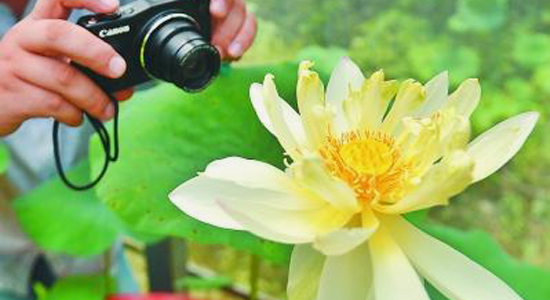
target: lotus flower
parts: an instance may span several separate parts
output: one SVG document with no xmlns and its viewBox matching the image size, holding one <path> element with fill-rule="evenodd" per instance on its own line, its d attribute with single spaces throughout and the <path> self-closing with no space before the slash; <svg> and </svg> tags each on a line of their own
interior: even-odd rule
<svg viewBox="0 0 550 300">
<path fill-rule="evenodd" d="M 480 100 L 480 86 L 476 79 L 467 80 L 449 96 L 447 73 L 440 74 L 424 86 L 412 79 L 402 82 L 386 81 L 381 70 L 366 79 L 352 61 L 345 57 L 334 70 L 326 91 L 317 73 L 310 70 L 312 65 L 308 60 L 300 64 L 297 92 L 299 114 L 278 95 L 272 74 L 267 75 L 263 84 L 252 84 L 250 91 L 252 103 L 261 122 L 277 138 L 289 157 L 286 170 L 282 171 L 263 162 L 234 157 L 211 162 L 204 172 L 184 183 L 171 193 L 170 198 L 187 215 L 218 227 L 248 231 L 268 240 L 295 245 L 292 255 L 287 293 L 290 300 L 419 300 L 429 299 L 422 278 L 427 280 L 450 300 L 497 300 L 522 299 L 497 277 L 454 249 L 419 230 L 401 216 L 406 213 L 448 203 L 449 198 L 463 191 L 466 187 L 487 177 L 499 169 L 519 150 L 534 127 L 539 115 L 534 112 L 523 113 L 502 122 L 470 142 L 470 116 Z"/>
</svg>

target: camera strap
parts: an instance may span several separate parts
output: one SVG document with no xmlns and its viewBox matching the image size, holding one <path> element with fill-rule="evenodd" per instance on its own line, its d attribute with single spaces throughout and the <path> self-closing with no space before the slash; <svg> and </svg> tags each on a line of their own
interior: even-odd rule
<svg viewBox="0 0 550 300">
<path fill-rule="evenodd" d="M 78 185 L 73 183 L 68 179 L 61 162 L 59 142 L 59 128 L 60 124 L 58 121 L 54 121 L 53 126 L 53 149 L 56 168 L 61 179 L 65 184 L 65 185 L 74 190 L 81 191 L 87 190 L 96 186 L 104 176 L 108 168 L 110 162 L 114 162 L 118 159 L 119 153 L 118 119 L 119 115 L 119 105 L 117 100 L 110 94 L 108 94 L 114 107 L 113 132 L 113 142 L 111 145 L 111 139 L 105 125 L 99 120 L 86 113 L 84 113 L 86 117 L 96 132 L 99 138 L 105 154 L 105 160 L 101 171 L 96 179 L 84 185 Z"/>
</svg>

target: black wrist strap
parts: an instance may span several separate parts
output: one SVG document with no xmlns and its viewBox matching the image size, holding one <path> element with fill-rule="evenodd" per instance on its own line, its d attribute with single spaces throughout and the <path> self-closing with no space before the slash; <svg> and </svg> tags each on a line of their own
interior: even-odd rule
<svg viewBox="0 0 550 300">
<path fill-rule="evenodd" d="M 111 95 L 109 95 L 111 102 L 114 107 L 113 134 L 113 143 L 111 144 L 109 133 L 102 122 L 86 113 L 85 115 L 97 133 L 105 153 L 105 160 L 101 171 L 95 180 L 85 185 L 76 185 L 69 180 L 63 168 L 60 155 L 59 138 L 59 127 L 60 125 L 58 121 L 54 121 L 53 126 L 53 147 L 55 163 L 58 173 L 62 181 L 70 188 L 79 191 L 83 191 L 92 188 L 100 182 L 107 170 L 110 162 L 114 162 L 118 159 L 119 153 L 118 121 L 119 109 L 118 101 Z"/>
</svg>

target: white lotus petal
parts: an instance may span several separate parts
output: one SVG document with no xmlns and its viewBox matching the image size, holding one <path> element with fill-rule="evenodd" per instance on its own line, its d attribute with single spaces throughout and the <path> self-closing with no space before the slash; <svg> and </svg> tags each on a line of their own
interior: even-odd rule
<svg viewBox="0 0 550 300">
<path fill-rule="evenodd" d="M 527 112 L 508 119 L 498 124 L 472 141 L 468 147 L 467 152 L 475 161 L 474 174 L 473 182 L 479 181 L 487 177 L 498 170 L 516 154 L 522 146 L 533 129 L 538 119 L 539 114 L 535 112 Z"/>
<path fill-rule="evenodd" d="M 218 201 L 220 205 L 228 214 L 231 218 L 239 223 L 247 230 L 263 238 L 283 243 L 297 244 L 313 242 L 316 236 L 338 229 L 348 222 L 353 214 L 338 210 L 327 204 L 321 208 L 315 208 L 310 210 L 296 209 L 298 207 L 305 207 L 310 200 L 298 195 L 279 193 L 268 198 L 271 195 L 258 195 L 264 198 L 243 196 L 239 197 L 223 198 Z M 300 202 L 304 202 L 300 204 L 291 204 L 293 201 Z M 286 208 L 282 205 L 287 203 L 289 204 Z"/>
<path fill-rule="evenodd" d="M 363 244 L 346 254 L 338 256 L 330 256 L 326 258 L 319 284 L 319 291 L 317 300 L 366 300 L 371 295 L 372 285 L 372 278 L 371 261 L 367 244 Z M 389 298 L 378 298 L 381 299 L 391 299 Z"/>
<path fill-rule="evenodd" d="M 264 99 L 264 104 L 265 112 L 269 118 L 271 128 L 274 134 L 288 154 L 295 159 L 299 156 L 299 149 L 308 144 L 300 116 L 286 103 L 286 102 L 279 97 L 272 75 L 266 75 L 263 86 L 262 94 Z M 262 108 L 260 108 L 259 116 L 263 113 Z"/>
<path fill-rule="evenodd" d="M 326 96 L 327 102 L 338 108 L 347 97 L 351 86 L 352 89 L 359 89 L 363 83 L 365 78 L 360 69 L 349 57 L 343 57 L 333 71 L 327 87 Z"/>
<path fill-rule="evenodd" d="M 307 245 L 296 245 L 293 249 L 290 262 L 287 289 L 288 300 L 315 300 L 317 295 L 318 287 L 321 274 L 325 260 L 325 256 L 313 249 L 310 245 L 306 244 Z"/>
<path fill-rule="evenodd" d="M 228 190 L 232 191 L 239 188 L 233 184 L 226 182 L 217 180 L 213 180 L 203 177 L 196 177 L 187 181 L 170 193 L 169 198 L 177 207 L 188 215 L 203 222 L 219 227 L 228 229 L 243 230 L 242 226 L 230 217 L 220 206 L 215 200 L 219 198 Z"/>
<path fill-rule="evenodd" d="M 365 242 L 374 232 L 377 228 L 344 228 L 328 233 L 317 238 L 314 242 L 314 248 L 326 255 L 335 256 L 346 254 Z"/>
<path fill-rule="evenodd" d="M 430 300 L 428 296 L 421 280 L 400 247 L 396 243 L 385 227 L 380 227 L 369 241 L 372 261 L 374 268 L 374 287 L 375 299 L 394 300 Z"/>
<path fill-rule="evenodd" d="M 264 95 L 264 85 L 257 83 L 252 83 L 250 90 L 250 96 L 253 107 L 258 117 L 262 123 L 273 135 L 277 137 L 276 133 L 266 107 L 266 101 Z M 279 104 L 285 121 L 293 130 L 292 135 L 296 141 L 297 141 L 301 144 L 305 143 L 306 138 L 304 130 L 301 127 L 301 119 L 297 112 L 284 100 L 279 97 L 277 103 Z"/>
<path fill-rule="evenodd" d="M 448 72 L 444 71 L 439 74 L 425 84 L 426 96 L 426 100 L 424 103 L 414 115 L 416 117 L 423 117 L 427 116 L 436 111 L 440 109 L 448 99 L 448 89 L 449 83 Z"/>
<path fill-rule="evenodd" d="M 389 216 L 383 218 L 383 223 L 389 227 L 393 236 L 420 273 L 424 277 L 448 298 L 455 300 L 520 300 L 521 298 L 509 287 L 505 283 L 488 271 L 456 250 L 419 230 L 399 216 Z"/>
<path fill-rule="evenodd" d="M 454 93 L 450 95 L 448 100 L 445 106 L 454 108 L 458 114 L 462 115 L 467 118 L 469 118 L 477 106 L 479 102 L 481 95 L 481 88 L 478 79 L 467 79 L 462 83 Z"/>
<path fill-rule="evenodd" d="M 295 188 L 295 184 L 289 176 L 283 171 L 273 166 L 263 162 L 237 157 L 230 157 L 222 159 L 209 163 L 203 175 L 212 178 L 234 182 L 246 187 L 288 191 L 289 190 Z"/>
<path fill-rule="evenodd" d="M 359 67 L 352 62 L 350 58 L 346 57 L 343 57 L 333 71 L 326 90 L 326 100 L 327 106 L 332 108 L 335 114 L 331 129 L 337 134 L 348 131 L 349 127 L 349 123 L 343 111 L 343 101 L 348 98 L 350 88 L 355 89 L 359 89 L 365 79 Z"/>
<path fill-rule="evenodd" d="M 263 88 L 262 84 L 257 83 L 253 83 L 250 88 L 249 93 L 252 105 L 259 119 L 266 129 L 272 134 L 276 136 L 274 129 L 269 116 L 266 109 L 265 105 L 265 101 L 263 95 Z"/>
<path fill-rule="evenodd" d="M 297 181 L 301 183 L 321 198 L 329 203 L 338 209 L 348 211 L 352 213 L 357 212 L 360 208 L 354 192 L 345 182 L 329 174 L 326 170 L 321 160 L 315 157 L 305 157 L 300 161 L 295 163 L 291 166 L 290 170 Z"/>
</svg>

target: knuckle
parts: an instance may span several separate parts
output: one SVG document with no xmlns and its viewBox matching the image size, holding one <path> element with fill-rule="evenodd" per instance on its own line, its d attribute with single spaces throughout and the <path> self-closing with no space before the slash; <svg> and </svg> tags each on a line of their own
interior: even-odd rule
<svg viewBox="0 0 550 300">
<path fill-rule="evenodd" d="M 65 123 L 70 126 L 76 126 L 74 127 L 81 125 L 83 121 L 82 113 L 76 112 L 72 112 L 72 113 L 67 115 L 64 121 L 64 123 Z"/>
<path fill-rule="evenodd" d="M 63 109 L 65 105 L 64 101 L 60 96 L 52 94 L 48 94 L 50 95 L 45 95 L 43 99 L 45 106 L 46 111 L 54 114 L 57 113 Z"/>
<path fill-rule="evenodd" d="M 241 0 L 236 0 L 234 6 L 238 11 L 238 12 L 242 14 L 246 14 L 247 9 L 245 3 Z"/>
<path fill-rule="evenodd" d="M 41 22 L 44 32 L 44 38 L 50 43 L 54 43 L 61 42 L 63 37 L 67 30 L 66 26 L 62 23 L 64 21 L 50 20 L 43 20 L 42 23 Z"/>
<path fill-rule="evenodd" d="M 60 64 L 59 69 L 55 72 L 56 76 L 56 82 L 62 86 L 67 86 L 72 84 L 77 76 L 79 75 L 77 70 L 71 66 L 67 64 Z"/>
<path fill-rule="evenodd" d="M 90 98 L 89 106 L 88 107 L 88 111 L 93 114 L 100 115 L 102 115 L 104 111 L 108 105 L 109 104 L 105 97 L 101 92 L 97 91 L 98 92 L 93 92 Z"/>
<path fill-rule="evenodd" d="M 112 52 L 108 47 L 103 47 L 103 44 L 100 48 L 99 46 L 98 49 L 94 56 L 95 60 L 94 60 L 97 65 L 97 67 L 106 70 L 108 73 L 110 60 L 112 59 L 115 54 L 113 50 Z"/>
</svg>

